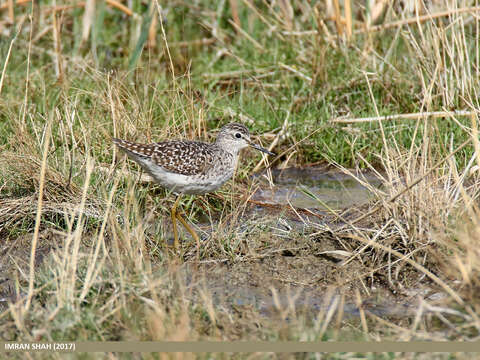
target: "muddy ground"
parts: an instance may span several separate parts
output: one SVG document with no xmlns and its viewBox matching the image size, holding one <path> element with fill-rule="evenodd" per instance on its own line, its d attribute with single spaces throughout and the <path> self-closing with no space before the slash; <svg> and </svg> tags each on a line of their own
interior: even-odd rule
<svg viewBox="0 0 480 360">
<path fill-rule="evenodd" d="M 242 338 L 244 329 L 239 323 L 249 328 L 258 321 L 287 321 L 293 317 L 301 316 L 312 321 L 332 307 L 343 308 L 343 321 L 358 321 L 360 310 L 370 312 L 384 319 L 394 320 L 396 324 L 408 323 L 415 314 L 418 304 L 417 296 L 432 300 L 443 295 L 435 290 L 432 283 L 418 272 L 408 267 L 401 273 L 401 281 L 393 280 L 386 268 L 378 268 L 376 262 L 369 263 L 368 256 L 352 256 L 360 246 L 347 236 L 343 237 L 331 230 L 344 225 L 321 206 L 324 201 L 344 213 L 346 219 L 355 217 L 368 209 L 372 196 L 366 188 L 344 175 L 316 171 L 309 169 L 274 174 L 277 185 L 277 191 L 264 187 L 255 193 L 239 228 L 240 233 L 250 224 L 263 223 L 262 231 L 257 230 L 244 236 L 236 254 L 235 258 L 203 257 L 198 261 L 195 257 L 193 248 L 184 254 L 184 262 L 177 263 L 173 271 L 185 288 L 184 295 L 193 303 L 202 303 L 207 293 L 224 324 L 219 320 L 219 328 L 229 323 L 231 332 L 229 339 Z M 13 241 L 5 242 L 0 250 L 0 309 L 6 310 L 8 301 L 15 301 L 23 292 L 18 293 L 17 283 L 25 284 L 28 266 L 32 234 L 24 234 Z M 41 233 L 35 266 L 40 269 L 53 251 L 61 251 L 62 234 L 45 228 Z M 165 262 L 152 256 L 152 263 L 161 272 L 165 272 Z M 204 235 L 202 246 L 214 248 L 217 240 Z M 320 203 L 305 192 L 305 188 L 323 199 Z M 378 182 L 370 175 L 370 183 L 378 187 Z"/>
</svg>

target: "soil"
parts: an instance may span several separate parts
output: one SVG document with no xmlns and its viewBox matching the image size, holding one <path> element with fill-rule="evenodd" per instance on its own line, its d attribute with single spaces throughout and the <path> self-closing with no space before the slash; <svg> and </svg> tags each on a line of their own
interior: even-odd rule
<svg viewBox="0 0 480 360">
<path fill-rule="evenodd" d="M 365 262 L 365 257 L 357 257 L 346 261 L 357 248 L 352 245 L 351 239 L 338 237 L 324 227 L 320 231 L 311 224 L 306 228 L 293 212 L 282 212 L 279 217 L 278 208 L 263 206 L 257 201 L 256 205 L 252 205 L 242 226 L 259 218 L 277 228 L 281 219 L 288 230 L 278 236 L 272 231 L 248 237 L 242 247 L 244 252 L 234 259 L 202 259 L 198 263 L 193 255 L 180 267 L 179 272 L 190 289 L 189 296 L 193 302 L 203 301 L 201 294 L 209 293 L 216 309 L 222 309 L 223 316 L 245 321 L 249 319 L 248 314 L 270 319 L 280 318 L 284 320 L 302 313 L 307 318 L 316 318 L 319 313 L 326 313 L 331 306 L 342 306 L 345 317 L 358 318 L 360 310 L 369 311 L 383 318 L 407 319 L 414 315 L 417 305 L 416 294 L 424 294 L 430 290 L 428 280 L 419 282 L 420 274 L 414 271 L 406 271 L 403 283 L 416 284 L 414 289 L 399 291 L 397 287 L 387 281 L 386 270 L 373 269 L 373 265 Z M 5 244 L 0 250 L 0 311 L 6 310 L 8 301 L 14 301 L 20 295 L 15 292 L 17 280 L 26 280 L 25 276 L 28 272 L 32 234 L 27 234 Z M 41 266 L 44 260 L 63 240 L 59 234 L 48 230 L 41 233 L 35 261 L 36 268 Z M 319 182 L 341 181 L 343 186 L 337 186 L 339 192 L 345 191 L 346 183 L 356 188 L 355 194 L 359 194 L 359 186 L 344 178 L 331 176 L 326 180 L 320 177 Z M 306 209 L 308 213 L 315 216 L 305 217 L 325 226 L 326 220 L 319 221 L 320 209 Z M 298 183 L 298 178 L 286 179 L 284 173 L 280 186 L 291 186 L 292 181 Z M 351 205 L 360 211 L 367 197 L 362 195 L 360 204 Z M 314 189 L 319 188 L 319 184 L 314 182 L 309 185 Z M 311 182 L 315 180 L 315 176 L 309 174 Z M 275 194 L 278 207 L 279 197 Z M 331 223 L 332 228 L 339 225 Z"/>
</svg>

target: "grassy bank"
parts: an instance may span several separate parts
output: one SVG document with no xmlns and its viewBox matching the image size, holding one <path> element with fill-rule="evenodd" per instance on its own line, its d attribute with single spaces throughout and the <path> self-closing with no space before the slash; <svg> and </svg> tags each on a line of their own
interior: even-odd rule
<svg viewBox="0 0 480 360">
<path fill-rule="evenodd" d="M 133 0 L 131 8 L 121 10 L 100 1 L 92 12 L 88 9 L 46 2 L 35 10 L 22 5 L 0 12 L 0 154 L 0 233 L 3 269 L 0 333 L 4 340 L 226 340 L 241 339 L 292 340 L 349 339 L 353 340 L 478 339 L 480 295 L 478 242 L 479 146 L 478 140 L 479 24 L 471 3 L 456 1 L 449 7 L 424 10 L 438 16 L 415 18 L 415 12 L 392 5 L 376 25 L 365 20 L 373 14 L 355 2 L 351 27 L 336 15 L 332 21 L 322 3 L 238 1 L 148 4 Z M 156 185 L 143 181 L 137 167 L 111 146 L 112 136 L 145 142 L 171 138 L 197 138 L 212 142 L 219 127 L 233 120 L 247 124 L 257 142 L 279 154 L 266 166 L 258 153 L 246 151 L 235 178 L 214 195 L 181 200 L 186 216 L 195 223 L 202 216 L 215 225 L 205 234 L 198 264 L 194 244 L 184 240 L 180 255 L 175 256 L 164 246 L 170 230 L 168 210 L 175 198 Z M 271 232 L 278 214 L 259 219 L 245 219 L 242 214 L 252 206 L 248 201 L 255 187 L 269 184 L 250 178 L 252 172 L 274 167 L 313 165 L 377 171 L 384 185 L 375 191 L 375 200 L 361 208 L 329 213 L 329 227 L 307 221 L 302 230 L 290 230 L 288 245 Z M 273 301 L 271 317 L 246 303 L 228 308 L 219 305 L 201 279 L 211 264 L 223 265 L 227 273 L 265 262 L 271 269 L 286 250 L 308 263 L 295 264 L 305 276 L 293 279 L 293 269 L 275 276 L 287 284 L 325 289 L 326 297 L 313 318 L 309 311 Z M 368 298 L 379 283 L 403 300 L 418 298 L 416 311 L 406 318 L 381 317 L 362 310 L 362 298 Z M 344 318 L 343 307 L 348 301 L 359 306 L 359 317 Z M 323 253 L 326 242 L 340 259 L 336 262 L 311 254 Z M 319 281 L 311 268 L 321 266 L 326 275 Z M 438 296 L 433 299 L 417 290 L 425 286 Z M 259 283 L 275 298 L 275 285 Z M 303 211 L 286 206 L 281 215 Z M 197 271 L 188 272 L 185 266 L 198 266 Z"/>
</svg>

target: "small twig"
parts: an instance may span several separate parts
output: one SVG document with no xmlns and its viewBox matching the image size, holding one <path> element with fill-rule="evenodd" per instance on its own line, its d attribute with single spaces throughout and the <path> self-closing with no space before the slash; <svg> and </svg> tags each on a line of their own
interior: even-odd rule
<svg viewBox="0 0 480 360">
<path fill-rule="evenodd" d="M 375 32 L 391 28 L 398 27 L 415 23 L 424 22 L 429 20 L 433 20 L 437 18 L 444 17 L 457 14 L 465 13 L 476 12 L 480 11 L 480 7 L 468 7 L 466 8 L 452 9 L 436 13 L 413 17 L 408 19 L 400 20 L 385 24 L 381 25 L 374 26 L 367 28 L 363 28 L 355 30 L 353 34 L 359 34 L 369 32 Z M 310 36 L 319 34 L 318 30 L 309 30 L 307 31 L 283 31 L 282 34 L 289 36 Z"/>
<path fill-rule="evenodd" d="M 255 120 L 248 116 L 241 113 L 237 112 L 230 107 L 228 107 L 224 109 L 224 114 L 233 118 L 237 118 L 241 120 L 241 122 L 249 124 L 251 124 L 251 125 L 255 123 Z"/>
<path fill-rule="evenodd" d="M 123 12 L 127 15 L 132 16 L 133 14 L 133 10 L 132 12 L 129 8 L 122 4 L 114 0 L 106 0 L 106 3 L 115 8 Z"/>
<path fill-rule="evenodd" d="M 269 22 L 259 11 L 250 0 L 242 0 L 242 1 L 247 7 L 251 9 L 256 16 L 268 27 L 269 31 L 276 35 L 278 37 L 282 40 L 284 40 L 279 31 L 276 31 L 276 26 Z"/>
<path fill-rule="evenodd" d="M 386 29 L 415 23 L 424 22 L 426 21 L 457 14 L 480 11 L 480 7 L 468 7 L 466 8 L 450 9 L 432 14 L 428 14 L 421 16 L 416 16 L 412 18 L 401 20 L 381 25 L 373 26 L 367 29 L 360 29 L 354 32 L 359 33 L 376 31 L 380 31 Z"/>
<path fill-rule="evenodd" d="M 242 35 L 251 42 L 257 49 L 258 50 L 263 53 L 265 50 L 265 48 L 259 43 L 254 39 L 245 31 L 233 21 L 230 19 L 229 18 L 229 23 L 233 26 L 238 33 Z"/>
<path fill-rule="evenodd" d="M 258 69 L 253 69 L 237 70 L 218 73 L 208 73 L 202 74 L 203 77 L 212 78 L 235 78 L 247 76 L 255 74 L 262 74 L 260 75 L 255 75 L 257 78 L 261 76 L 266 73 L 268 76 L 272 75 L 276 74 L 275 73 L 271 71 L 267 73 L 267 71 L 271 70 L 267 68 L 256 68 Z"/>
<path fill-rule="evenodd" d="M 307 81 L 312 82 L 312 78 L 295 69 L 294 68 L 283 63 L 279 62 L 279 66 L 295 74 L 303 79 Z"/>
<path fill-rule="evenodd" d="M 193 40 L 189 41 L 185 41 L 173 42 L 169 44 L 171 48 L 174 47 L 186 47 L 200 45 L 209 45 L 214 43 L 218 40 L 215 38 L 205 38 L 201 39 Z"/>
<path fill-rule="evenodd" d="M 411 119 L 416 120 L 426 118 L 426 117 L 437 118 L 456 116 L 471 116 L 473 112 L 466 110 L 457 110 L 453 111 L 447 111 L 427 112 L 400 114 L 381 116 L 361 118 L 336 118 L 329 121 L 332 123 L 361 123 L 365 122 L 388 121 L 402 119 Z"/>
</svg>

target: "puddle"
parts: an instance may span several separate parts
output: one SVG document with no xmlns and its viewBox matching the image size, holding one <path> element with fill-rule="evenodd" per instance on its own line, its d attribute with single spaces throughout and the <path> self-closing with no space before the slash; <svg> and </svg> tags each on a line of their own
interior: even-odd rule
<svg viewBox="0 0 480 360">
<path fill-rule="evenodd" d="M 250 263 L 236 265 L 233 272 L 231 267 L 223 264 L 205 265 L 195 269 L 191 266 L 185 266 L 184 270 L 187 285 L 196 285 L 203 291 L 208 293 L 215 307 L 219 307 L 232 312 L 245 307 L 253 309 L 266 318 L 276 317 L 281 312 L 291 308 L 290 316 L 300 313 L 315 319 L 319 312 L 327 312 L 331 308 L 338 311 L 338 307 L 342 306 L 344 318 L 358 318 L 360 314 L 359 306 L 354 302 L 354 295 L 346 289 L 336 288 L 330 295 L 324 285 L 314 286 L 304 286 L 286 281 L 280 281 L 269 276 L 267 271 L 258 268 L 258 264 Z M 411 303 L 398 301 L 388 290 L 381 288 L 371 289 L 369 296 L 363 295 L 362 300 L 362 309 L 381 317 L 405 318 L 414 315 L 417 308 L 415 301 Z M 201 297 L 194 291 L 192 295 L 194 302 L 201 302 Z M 342 293 L 345 295 L 345 302 L 340 306 Z"/>
<path fill-rule="evenodd" d="M 289 203 L 296 208 L 318 209 L 320 210 L 325 209 L 325 205 L 335 210 L 362 205 L 375 198 L 369 189 L 362 185 L 354 178 L 337 170 L 327 170 L 323 168 L 288 168 L 283 170 L 272 170 L 273 181 L 275 185 L 273 188 L 259 188 L 252 197 L 252 200 L 273 205 L 288 205 Z M 372 173 L 365 172 L 356 174 L 362 180 L 374 187 L 380 187 L 381 181 Z M 314 197 L 308 195 L 309 191 Z"/>
</svg>

